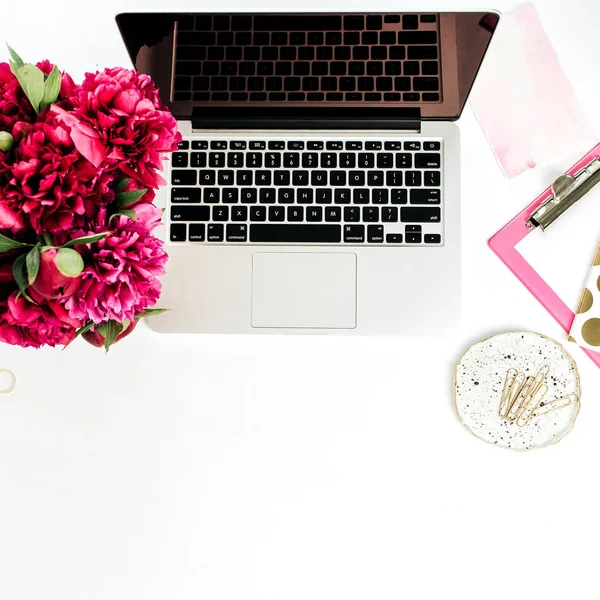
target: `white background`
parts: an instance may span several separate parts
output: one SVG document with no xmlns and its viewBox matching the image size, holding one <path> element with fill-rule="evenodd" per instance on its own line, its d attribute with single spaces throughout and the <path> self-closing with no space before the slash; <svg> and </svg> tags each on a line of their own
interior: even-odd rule
<svg viewBox="0 0 600 600">
<path fill-rule="evenodd" d="M 18 373 L 18 390 L 0 398 L 0 598 L 8 600 L 176 600 L 437 599 L 597 598 L 600 497 L 597 482 L 600 416 L 599 371 L 577 348 L 570 348 L 582 371 L 583 406 L 574 432 L 557 446 L 525 455 L 501 450 L 473 438 L 458 421 L 452 403 L 453 365 L 470 344 L 493 333 L 518 329 L 534 330 L 562 340 L 563 332 L 485 245 L 489 237 L 569 164 L 569 159 L 509 181 L 505 180 L 469 107 L 462 118 L 464 326 L 458 339 L 429 339 L 269 336 L 171 336 L 155 334 L 145 326 L 106 355 L 81 341 L 64 352 L 0 347 L 0 365 Z M 48 57 L 79 79 L 85 70 L 129 63 L 112 17 L 125 9 L 400 11 L 404 3 L 353 1 L 254 2 L 62 1 L 3 2 L 0 34 L 29 61 Z M 537 6 L 563 64 L 598 128 L 600 87 L 597 46 L 600 5 L 593 0 L 543 0 Z M 482 8 L 457 0 L 420 8 Z M 499 0 L 493 8 L 511 7 Z"/>
</svg>

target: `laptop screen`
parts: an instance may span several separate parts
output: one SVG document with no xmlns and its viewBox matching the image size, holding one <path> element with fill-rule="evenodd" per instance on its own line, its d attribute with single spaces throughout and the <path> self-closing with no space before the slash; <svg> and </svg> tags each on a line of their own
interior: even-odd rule
<svg viewBox="0 0 600 600">
<path fill-rule="evenodd" d="M 352 115 L 394 109 L 394 115 L 427 119 L 458 119 L 499 19 L 496 13 L 459 12 L 453 13 L 286 14 L 132 13 L 118 15 L 117 21 L 135 68 L 150 75 L 159 85 L 162 99 L 177 117 L 185 118 L 220 108 L 242 116 L 244 111 L 268 113 L 268 109 L 288 110 L 296 115 L 311 114 L 315 109 L 329 111 L 352 108 Z"/>
</svg>

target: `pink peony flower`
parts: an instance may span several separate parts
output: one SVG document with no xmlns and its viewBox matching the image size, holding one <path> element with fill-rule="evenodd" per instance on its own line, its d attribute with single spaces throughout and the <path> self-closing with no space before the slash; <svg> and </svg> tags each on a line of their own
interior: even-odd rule
<svg viewBox="0 0 600 600">
<path fill-rule="evenodd" d="M 27 216 L 36 233 L 64 231 L 72 227 L 77 216 L 86 213 L 83 198 L 91 193 L 96 183 L 97 171 L 86 159 L 82 158 L 74 146 L 67 127 L 49 115 L 48 122 L 38 122 L 27 129 L 15 152 L 14 161 L 10 167 L 11 179 L 4 189 L 5 208 L 20 216 L 20 210 Z M 7 228 L 13 231 L 19 231 L 20 223 L 16 222 Z M 9 225 L 10 213 L 5 219 L 5 224 Z"/>
<path fill-rule="evenodd" d="M 63 299 L 68 297 L 74 293 L 79 288 L 81 281 L 78 277 L 72 277 L 61 272 L 56 263 L 57 257 L 59 250 L 56 248 L 49 248 L 41 253 L 38 273 L 34 283 L 30 286 L 42 299 Z"/>
<path fill-rule="evenodd" d="M 162 215 L 161 210 L 151 204 L 139 204 L 135 209 L 138 221 L 124 217 L 117 217 L 111 221 L 111 234 L 94 245 L 88 265 L 81 274 L 82 285 L 66 302 L 65 306 L 73 318 L 85 321 L 91 320 L 98 324 L 112 319 L 121 322 L 126 319 L 133 320 L 135 315 L 146 308 L 153 306 L 159 298 L 161 286 L 156 277 L 164 274 L 167 255 L 164 250 L 162 241 L 151 235 L 150 231 L 159 223 Z"/>
<path fill-rule="evenodd" d="M 22 296 L 17 299 L 17 292 L 15 291 L 5 300 L 0 302 L 0 341 L 23 347 L 39 347 L 43 345 L 53 346 L 66 344 L 74 338 L 77 328 L 81 327 L 81 322 L 71 317 L 63 306 L 56 302 L 43 302 L 32 292 L 32 296 L 39 304 L 33 304 Z"/>
<path fill-rule="evenodd" d="M 144 186 L 155 188 L 164 183 L 164 179 L 159 175 L 165 153 L 175 150 L 181 138 L 174 118 L 160 100 L 157 89 L 149 76 L 121 68 L 111 68 L 100 72 L 87 74 L 75 97 L 71 99 L 74 107 L 74 113 L 66 112 L 61 106 L 55 105 L 52 109 L 70 128 L 74 143 L 81 153 L 97 167 L 106 168 L 119 168 L 128 175 L 140 181 Z"/>
</svg>

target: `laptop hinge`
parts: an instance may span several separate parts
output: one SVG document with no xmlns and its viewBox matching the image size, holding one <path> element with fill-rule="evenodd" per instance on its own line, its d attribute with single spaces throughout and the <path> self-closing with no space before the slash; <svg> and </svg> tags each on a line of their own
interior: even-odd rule
<svg viewBox="0 0 600 600">
<path fill-rule="evenodd" d="M 306 108 L 294 111 L 293 109 L 280 107 L 262 108 L 246 108 L 242 110 L 229 108 L 211 108 L 195 108 L 191 119 L 193 130 L 218 129 L 242 129 L 246 130 L 263 129 L 342 130 L 346 129 L 359 130 L 399 130 L 417 132 L 421 131 L 420 109 L 394 109 L 386 108 L 372 109 L 339 107 L 335 109 L 327 108 Z"/>
</svg>

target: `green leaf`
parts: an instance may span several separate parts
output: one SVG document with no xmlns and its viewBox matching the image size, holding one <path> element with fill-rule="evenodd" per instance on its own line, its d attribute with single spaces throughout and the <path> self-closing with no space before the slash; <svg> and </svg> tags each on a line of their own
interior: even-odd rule
<svg viewBox="0 0 600 600">
<path fill-rule="evenodd" d="M 13 64 L 16 70 L 17 70 L 24 66 L 24 63 L 20 56 L 12 49 L 10 45 L 6 44 L 7 47 L 10 55 L 12 59 L 11 68 L 12 69 Z M 14 70 L 13 73 L 14 75 Z"/>
<path fill-rule="evenodd" d="M 29 285 L 33 285 L 36 279 L 39 270 L 40 264 L 40 250 L 41 244 L 37 243 L 26 255 L 26 261 L 27 277 Z"/>
<path fill-rule="evenodd" d="M 76 250 L 69 248 L 60 248 L 57 253 L 55 259 L 55 264 L 59 271 L 65 276 L 73 278 L 80 275 L 84 267 L 84 262 L 82 257 Z"/>
<path fill-rule="evenodd" d="M 21 248 L 31 247 L 33 244 L 27 244 L 18 242 L 11 239 L 5 236 L 0 234 L 0 253 L 4 253 L 14 249 Z"/>
<path fill-rule="evenodd" d="M 44 85 L 44 91 L 41 103 L 40 104 L 40 111 L 54 104 L 58 98 L 60 92 L 61 82 L 61 77 L 60 72 L 55 65 L 50 74 L 47 78 Z"/>
<path fill-rule="evenodd" d="M 25 272 L 26 256 L 24 253 L 17 258 L 13 264 L 13 276 L 18 286 L 20 294 L 22 294 L 27 299 L 31 302 L 35 302 L 31 298 L 26 291 L 28 285 Z"/>
<path fill-rule="evenodd" d="M 104 347 L 107 352 L 118 336 L 123 330 L 123 324 L 116 322 L 118 321 L 110 320 L 104 323 L 103 323 L 96 328 L 99 333 L 105 338 Z"/>
<path fill-rule="evenodd" d="M 45 80 L 45 75 L 38 67 L 32 64 L 24 64 L 15 74 L 23 90 L 37 114 L 40 112 L 40 104 L 44 96 Z"/>
<path fill-rule="evenodd" d="M 76 245 L 83 244 L 91 244 L 101 240 L 108 236 L 109 232 L 99 234 L 77 238 L 69 241 L 62 246 L 62 248 L 70 248 Z"/>
<path fill-rule="evenodd" d="M 134 318 L 137 319 L 145 317 L 155 316 L 169 311 L 171 309 L 147 309 L 142 312 L 135 314 Z"/>
<path fill-rule="evenodd" d="M 123 191 L 127 185 L 128 185 L 131 180 L 131 178 L 124 178 L 120 180 L 119 181 L 115 187 L 115 191 L 117 194 Z"/>
<path fill-rule="evenodd" d="M 69 342 L 63 347 L 63 350 L 67 348 L 72 342 L 84 333 L 88 331 L 94 327 L 95 324 L 92 320 L 85 325 L 77 329 L 76 333 L 73 339 Z"/>
<path fill-rule="evenodd" d="M 134 210 L 128 209 L 123 209 L 115 213 L 110 217 L 109 221 L 113 218 L 117 216 L 125 216 L 132 219 L 132 220 L 136 220 L 136 213 Z"/>
<path fill-rule="evenodd" d="M 119 207 L 123 207 L 131 204 L 135 202 L 141 198 L 147 191 L 147 189 L 142 189 L 138 190 L 134 190 L 127 192 L 121 192 L 116 194 L 115 198 L 115 202 Z"/>
</svg>

